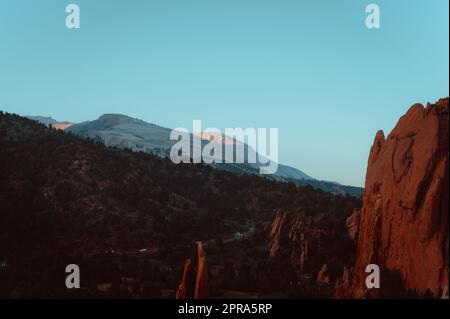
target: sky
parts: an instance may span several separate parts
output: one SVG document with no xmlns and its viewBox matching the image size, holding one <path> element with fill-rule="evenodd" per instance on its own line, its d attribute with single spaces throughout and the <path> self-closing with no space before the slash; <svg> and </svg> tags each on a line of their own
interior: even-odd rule
<svg viewBox="0 0 450 319">
<path fill-rule="evenodd" d="M 23 115 L 39 115 L 75 122 L 95 119 L 105 113 L 121 113 L 169 128 L 183 127 L 191 130 L 193 119 L 201 119 L 203 127 L 216 127 L 222 130 L 228 127 L 279 128 L 279 162 L 296 167 L 313 177 L 363 187 L 368 154 L 377 130 L 381 129 L 388 133 L 412 104 L 432 102 L 449 95 L 449 2 L 445 0 L 320 0 L 127 0 L 0 0 L 0 110 Z M 69 2 L 80 6 L 81 29 L 66 29 L 66 6 Z M 367 5 L 372 2 L 380 7 L 380 29 L 368 29 L 365 24 Z"/>
</svg>

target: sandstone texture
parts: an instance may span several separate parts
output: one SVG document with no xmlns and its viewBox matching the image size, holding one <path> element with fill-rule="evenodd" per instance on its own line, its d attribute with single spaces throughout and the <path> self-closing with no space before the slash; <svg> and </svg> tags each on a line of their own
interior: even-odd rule
<svg viewBox="0 0 450 319">
<path fill-rule="evenodd" d="M 413 105 L 399 121 L 387 138 L 381 130 L 377 133 L 369 155 L 364 194 L 357 235 L 357 258 L 351 284 L 348 279 L 349 275 L 347 270 L 337 286 L 336 297 L 370 298 L 377 297 L 390 297 L 391 289 L 399 289 L 404 293 L 419 296 L 448 297 L 449 249 L 449 198 L 448 153 L 449 138 L 448 97 L 425 107 L 420 104 Z M 365 287 L 365 269 L 368 264 L 377 264 L 381 270 L 381 288 L 367 291 Z M 354 228 L 356 216 L 352 216 L 347 225 L 351 235 L 356 233 Z M 398 280 L 398 287 L 390 287 L 394 279 Z"/>
<path fill-rule="evenodd" d="M 278 211 L 270 228 L 269 233 L 269 245 L 270 257 L 275 257 L 279 255 L 281 250 L 285 248 L 289 249 L 290 261 L 301 269 L 303 268 L 308 256 L 308 241 L 305 236 L 306 234 L 305 219 L 286 212 Z"/>
</svg>

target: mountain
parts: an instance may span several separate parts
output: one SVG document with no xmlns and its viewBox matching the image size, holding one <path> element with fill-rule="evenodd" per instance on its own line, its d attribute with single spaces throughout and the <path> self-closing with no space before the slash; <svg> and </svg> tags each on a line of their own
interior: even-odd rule
<svg viewBox="0 0 450 319">
<path fill-rule="evenodd" d="M 155 154 L 168 156 L 170 153 L 170 148 L 177 142 L 170 140 L 171 129 L 162 127 L 120 114 L 106 114 L 101 116 L 96 120 L 82 123 L 71 126 L 68 131 L 81 136 L 103 141 L 107 146 L 114 146 L 122 148 L 129 148 L 135 151 L 142 151 Z M 279 177 L 298 179 L 314 179 L 297 169 L 283 165 L 279 165 L 278 171 L 275 175 Z M 250 171 L 259 169 L 260 164 L 246 163 L 243 165 L 233 165 L 235 169 L 243 166 L 243 171 L 251 167 Z M 241 144 L 241 142 L 235 141 L 231 138 L 223 136 L 223 144 Z M 202 145 L 208 143 L 210 139 L 203 136 Z M 245 154 L 252 148 L 244 143 Z M 211 133 L 206 135 L 211 138 Z M 194 135 L 200 135 L 196 131 Z M 222 164 L 216 167 L 222 167 Z"/>
<path fill-rule="evenodd" d="M 170 140 L 171 129 L 148 123 L 144 121 L 119 114 L 104 114 L 96 120 L 81 123 L 73 125 L 67 128 L 67 131 L 83 137 L 91 138 L 95 140 L 101 141 L 106 144 L 104 145 L 130 149 L 134 151 L 142 151 L 164 157 L 168 157 L 170 153 L 170 148 L 177 142 Z M 345 186 L 325 181 L 319 181 L 309 176 L 300 170 L 286 165 L 278 164 L 278 170 L 273 176 L 267 177 L 288 181 L 292 181 L 301 185 L 311 185 L 317 188 L 337 194 L 347 194 L 358 197 L 361 196 L 363 189 L 358 187 Z M 259 174 L 260 163 L 250 163 L 246 162 L 241 164 L 237 163 L 228 164 L 222 163 L 212 165 L 216 168 L 240 174 L 244 173 Z M 242 143 L 225 136 L 222 142 L 225 144 Z M 244 143 L 244 151 L 246 155 L 251 148 Z M 202 143 L 202 147 L 209 142 L 209 139 L 203 139 Z"/>
<path fill-rule="evenodd" d="M 171 129 L 166 128 L 153 124 L 148 123 L 144 121 L 119 114 L 104 114 L 96 120 L 76 124 L 68 128 L 67 131 L 83 137 L 88 137 L 102 142 L 108 146 L 115 146 L 121 148 L 127 148 L 136 151 L 141 151 L 158 155 L 168 156 L 170 153 L 170 149 L 175 142 L 170 140 Z"/>
<path fill-rule="evenodd" d="M 70 122 L 60 122 L 56 120 L 51 117 L 37 116 L 25 116 L 28 118 L 39 122 L 46 125 L 50 125 L 55 128 L 60 130 L 64 130 L 68 128 L 74 124 Z"/>
<path fill-rule="evenodd" d="M 287 178 L 299 180 L 314 180 L 314 178 L 310 177 L 300 170 L 292 167 L 281 164 L 278 164 L 278 169 L 275 175 L 283 178 Z"/>
<path fill-rule="evenodd" d="M 57 121 L 51 117 L 39 116 L 25 116 L 28 118 L 37 121 L 46 125 L 50 125 L 58 123 L 57 122 Z"/>
<path fill-rule="evenodd" d="M 388 298 L 412 295 L 448 299 L 449 269 L 449 109 L 449 98 L 425 106 L 418 104 L 413 105 L 399 121 L 387 138 L 381 130 L 377 133 L 369 155 L 362 209 L 355 212 L 348 224 L 354 230 L 356 222 L 358 243 L 357 258 L 353 273 L 353 281 L 349 281 L 349 273 L 345 271 L 345 278 L 336 293 L 337 297 L 352 298 Z M 367 274 L 365 270 L 368 264 L 376 264 L 380 267 L 381 277 L 381 289 L 364 289 Z"/>
<path fill-rule="evenodd" d="M 232 296 L 288 297 L 311 296 L 331 297 L 330 291 L 318 290 L 316 284 L 308 279 L 316 276 L 323 260 L 314 253 L 329 256 L 342 249 L 337 249 L 346 231 L 344 225 L 347 216 L 361 204 L 358 198 L 336 195 L 306 186 L 301 187 L 292 183 L 275 181 L 251 174 L 236 174 L 214 169 L 210 166 L 201 164 L 173 164 L 169 159 L 145 153 L 108 147 L 101 143 L 79 137 L 19 116 L 0 112 L 0 295 L 5 298 L 175 298 L 186 259 L 196 260 L 195 242 L 201 241 L 207 253 L 209 295 L 213 298 Z M 278 211 L 289 212 L 306 220 L 305 226 L 320 230 L 333 245 L 319 245 L 320 249 L 311 249 L 309 265 L 301 271 L 277 256 L 271 257 L 266 231 Z M 66 278 L 65 267 L 74 263 L 80 266 L 82 289 L 67 290 L 64 283 Z M 314 240 L 321 237 L 311 236 L 306 240 Z"/>
</svg>

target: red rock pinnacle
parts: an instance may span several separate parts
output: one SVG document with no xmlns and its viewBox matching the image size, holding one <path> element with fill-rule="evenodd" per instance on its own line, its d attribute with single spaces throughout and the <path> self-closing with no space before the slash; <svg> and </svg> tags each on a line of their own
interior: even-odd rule
<svg viewBox="0 0 450 319">
<path fill-rule="evenodd" d="M 196 276 L 192 263 L 191 259 L 187 259 L 185 263 L 182 280 L 178 288 L 176 295 L 176 299 L 205 299 L 209 297 L 208 280 L 208 273 L 206 259 L 202 244 L 201 242 L 197 242 L 197 255 L 198 259 L 197 270 Z"/>
<path fill-rule="evenodd" d="M 420 295 L 430 294 L 434 297 L 440 297 L 448 290 L 449 274 L 449 230 L 448 226 L 449 208 L 449 180 L 448 169 L 449 133 L 448 98 L 439 100 L 435 105 L 428 104 L 426 108 L 419 104 L 413 105 L 399 121 L 390 134 L 385 138 L 382 130 L 377 133 L 369 155 L 363 202 L 359 225 L 357 259 L 350 291 L 344 294 L 340 286 L 340 295 L 351 296 L 356 298 L 367 297 L 387 297 L 388 273 L 398 276 L 402 291 Z M 368 264 L 376 264 L 381 268 L 380 288 L 367 291 L 365 287 L 365 269 Z"/>
</svg>

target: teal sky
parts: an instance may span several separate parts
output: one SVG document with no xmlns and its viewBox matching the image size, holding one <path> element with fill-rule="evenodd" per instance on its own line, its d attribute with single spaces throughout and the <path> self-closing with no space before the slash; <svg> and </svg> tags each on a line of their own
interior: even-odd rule
<svg viewBox="0 0 450 319">
<path fill-rule="evenodd" d="M 377 130 L 390 131 L 403 113 L 415 102 L 427 103 L 449 95 L 449 33 L 448 0 L 391 0 L 387 1 L 333 0 L 288 1 L 284 0 L 141 0 L 0 0 L 0 109 L 24 115 L 42 115 L 76 122 L 94 119 L 104 113 L 122 113 L 164 126 L 192 128 L 192 119 L 201 119 L 204 127 L 279 127 L 279 162 L 301 169 L 313 177 L 353 185 L 363 185 L 369 149 Z M 373 1 L 381 8 L 381 29 L 371 31 L 365 27 L 365 6 Z M 81 29 L 71 31 L 65 27 L 65 6 L 70 3 L 79 4 L 81 11 Z"/>
</svg>

